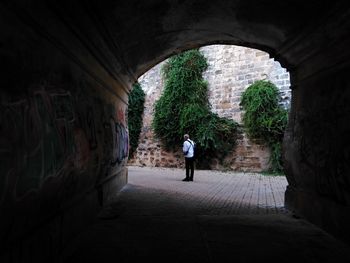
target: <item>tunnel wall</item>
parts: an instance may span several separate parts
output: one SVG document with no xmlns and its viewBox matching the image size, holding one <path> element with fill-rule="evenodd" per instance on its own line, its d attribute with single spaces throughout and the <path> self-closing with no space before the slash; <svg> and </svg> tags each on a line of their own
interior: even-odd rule
<svg viewBox="0 0 350 263">
<path fill-rule="evenodd" d="M 287 132 L 285 141 L 287 165 L 286 170 L 289 183 L 285 197 L 287 207 L 338 237 L 350 243 L 349 235 L 350 231 L 349 223 L 350 219 L 350 181 L 349 177 L 350 167 L 350 142 L 349 138 L 350 130 L 349 120 L 350 116 L 350 82 L 348 76 L 350 64 L 337 66 L 299 82 L 297 89 L 293 91 L 292 102 L 295 106 L 291 116 L 290 128 Z"/>
<path fill-rule="evenodd" d="M 310 32 L 309 38 L 295 47 L 293 56 L 298 57 L 302 62 L 291 72 L 292 92 L 292 109 L 289 119 L 289 126 L 285 134 L 284 148 L 286 163 L 285 169 L 289 184 L 285 196 L 286 206 L 300 216 L 303 217 L 344 241 L 350 244 L 350 176 L 350 86 L 349 74 L 350 70 L 350 52 L 348 48 L 350 41 L 348 35 L 350 23 L 339 13 L 325 20 L 323 26 Z"/>
<path fill-rule="evenodd" d="M 101 208 L 127 181 L 127 172 L 125 165 L 128 153 L 128 134 L 125 116 L 127 104 L 127 91 L 116 80 L 112 80 L 92 57 L 93 50 L 80 45 L 79 41 L 48 11 L 40 10 L 50 18 L 47 22 L 54 26 L 54 31 L 46 31 L 42 22 L 35 20 L 35 16 L 21 10 L 1 8 L 0 64 L 1 68 L 0 149 L 0 262 L 54 262 L 67 243 L 85 226 L 92 222 Z M 52 33 L 59 37 L 53 39 Z"/>
</svg>

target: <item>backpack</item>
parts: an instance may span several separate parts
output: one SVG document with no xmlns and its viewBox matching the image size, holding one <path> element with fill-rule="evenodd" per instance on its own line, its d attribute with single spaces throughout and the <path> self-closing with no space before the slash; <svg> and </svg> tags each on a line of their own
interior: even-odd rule
<svg viewBox="0 0 350 263">
<path fill-rule="evenodd" d="M 187 140 L 191 145 L 193 149 L 193 157 L 191 158 L 195 158 L 196 156 L 196 150 L 195 143 L 193 143 L 189 140 Z M 189 150 L 184 154 L 187 155 Z"/>
</svg>

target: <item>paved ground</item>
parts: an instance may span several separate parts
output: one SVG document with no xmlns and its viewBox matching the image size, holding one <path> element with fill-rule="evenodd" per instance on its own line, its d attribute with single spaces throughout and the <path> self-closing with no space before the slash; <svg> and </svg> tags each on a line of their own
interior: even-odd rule
<svg viewBox="0 0 350 263">
<path fill-rule="evenodd" d="M 182 182 L 184 171 L 179 169 L 129 167 L 129 183 L 101 213 L 97 222 L 78 237 L 65 251 L 64 262 L 135 262 L 140 261 L 165 262 L 253 262 L 350 262 L 350 248 L 304 220 L 295 218 L 283 208 L 284 191 L 287 183 L 284 177 L 270 177 L 257 174 L 227 173 L 208 171 L 196 171 L 194 182 Z"/>
</svg>

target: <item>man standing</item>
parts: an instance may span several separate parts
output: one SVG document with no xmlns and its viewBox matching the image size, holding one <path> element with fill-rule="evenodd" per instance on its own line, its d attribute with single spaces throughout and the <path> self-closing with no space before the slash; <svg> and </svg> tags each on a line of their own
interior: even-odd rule
<svg viewBox="0 0 350 263">
<path fill-rule="evenodd" d="M 194 171 L 194 151 L 195 143 L 191 140 L 189 139 L 189 135 L 187 134 L 184 135 L 183 152 L 185 157 L 186 177 L 181 181 L 193 181 Z"/>
</svg>

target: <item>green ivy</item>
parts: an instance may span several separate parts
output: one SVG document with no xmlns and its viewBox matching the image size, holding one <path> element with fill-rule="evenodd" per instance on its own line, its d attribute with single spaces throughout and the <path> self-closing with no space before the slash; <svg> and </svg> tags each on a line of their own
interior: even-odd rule
<svg viewBox="0 0 350 263">
<path fill-rule="evenodd" d="M 276 173 L 281 173 L 283 170 L 283 165 L 281 151 L 283 136 L 287 123 L 288 112 L 279 105 L 279 93 L 277 87 L 269 81 L 259 80 L 248 87 L 242 95 L 240 104 L 245 112 L 243 116 L 243 123 L 247 131 L 248 136 L 252 138 L 261 139 L 270 147 L 271 151 L 270 163 L 271 165 L 271 172 Z"/>
<path fill-rule="evenodd" d="M 224 157 L 228 152 L 232 150 L 236 140 L 237 127 L 237 123 L 232 120 L 221 118 L 216 114 L 211 112 L 210 105 L 208 98 L 208 86 L 207 82 L 203 80 L 202 74 L 208 66 L 205 57 L 197 50 L 191 50 L 181 54 L 171 57 L 162 69 L 165 80 L 165 87 L 162 95 L 155 105 L 154 117 L 152 126 L 156 135 L 167 149 L 178 149 L 182 146 L 183 134 L 188 133 L 195 142 L 198 150 L 197 167 L 208 168 L 209 159 L 213 157 Z"/>
<path fill-rule="evenodd" d="M 144 109 L 145 95 L 145 94 L 141 87 L 139 83 L 135 83 L 132 90 L 129 95 L 128 116 L 128 127 L 129 131 L 130 145 L 129 156 L 133 156 L 134 153 L 138 145 L 139 136 L 141 131 L 142 125 L 142 117 Z"/>
</svg>

